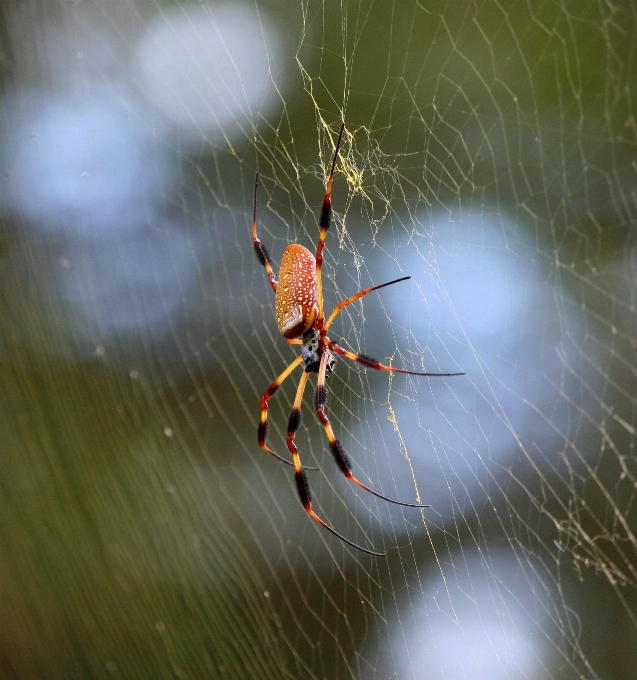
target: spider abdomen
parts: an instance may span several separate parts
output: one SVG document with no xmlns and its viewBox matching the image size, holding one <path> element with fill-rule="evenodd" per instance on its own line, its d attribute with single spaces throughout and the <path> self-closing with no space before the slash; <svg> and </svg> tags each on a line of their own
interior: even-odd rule
<svg viewBox="0 0 637 680">
<path fill-rule="evenodd" d="M 275 310 L 277 325 L 282 335 L 288 339 L 294 339 L 304 334 L 314 323 L 318 314 L 316 260 L 312 253 L 306 248 L 299 244 L 290 244 L 283 253 L 276 292 L 275 303 Z"/>
</svg>

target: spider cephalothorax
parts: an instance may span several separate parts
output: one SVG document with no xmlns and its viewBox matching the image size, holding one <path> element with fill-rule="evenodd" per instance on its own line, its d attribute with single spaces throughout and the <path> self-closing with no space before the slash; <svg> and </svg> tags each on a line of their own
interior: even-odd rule
<svg viewBox="0 0 637 680">
<path fill-rule="evenodd" d="M 272 269 L 272 261 L 268 252 L 258 238 L 256 217 L 258 174 L 255 179 L 252 233 L 254 249 L 260 262 L 265 268 L 275 295 L 275 314 L 278 328 L 289 344 L 303 344 L 301 353 L 270 386 L 261 399 L 261 416 L 258 432 L 258 441 L 262 449 L 282 461 L 294 466 L 298 494 L 305 511 L 317 522 L 347 544 L 372 555 L 385 555 L 356 545 L 335 530 L 315 513 L 312 507 L 310 488 L 294 439 L 301 422 L 301 404 L 309 373 L 318 373 L 314 405 L 319 419 L 325 429 L 332 454 L 341 472 L 354 484 L 380 498 L 402 506 L 425 508 L 430 506 L 393 500 L 373 490 L 356 478 L 341 443 L 336 439 L 325 410 L 327 397 L 326 376 L 334 370 L 337 353 L 373 369 L 425 376 L 455 376 L 463 373 L 426 373 L 405 370 L 384 365 L 371 358 L 345 350 L 328 337 L 328 328 L 343 308 L 373 291 L 410 278 L 404 277 L 376 286 L 362 290 L 339 303 L 325 321 L 323 312 L 322 267 L 324 245 L 331 218 L 331 192 L 334 172 L 344 129 L 342 124 L 335 150 L 321 212 L 319 240 L 315 257 L 305 246 L 295 243 L 286 248 L 282 257 L 278 283 Z M 284 459 L 266 445 L 268 402 L 286 378 L 302 364 L 303 370 L 288 423 L 287 443 L 293 462 Z"/>
<path fill-rule="evenodd" d="M 320 347 L 320 335 L 317 329 L 312 327 L 303 334 L 303 342 L 302 353 L 304 370 L 309 373 L 310 372 L 318 373 L 321 355 L 319 351 Z"/>
<path fill-rule="evenodd" d="M 303 366 L 304 370 L 309 373 L 318 373 L 319 371 L 322 354 L 326 354 L 326 374 L 333 372 L 336 362 L 336 357 L 327 347 L 323 346 L 321 334 L 315 327 L 310 327 L 303 335 L 302 340 L 303 344 L 302 348 Z"/>
</svg>

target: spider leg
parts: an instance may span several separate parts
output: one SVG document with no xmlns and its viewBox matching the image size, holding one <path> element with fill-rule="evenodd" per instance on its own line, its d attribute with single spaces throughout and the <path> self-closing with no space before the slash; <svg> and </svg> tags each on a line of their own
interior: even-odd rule
<svg viewBox="0 0 637 680">
<path fill-rule="evenodd" d="M 327 345 L 333 351 L 349 359 L 360 363 L 369 368 L 412 375 L 426 376 L 431 377 L 448 377 L 465 375 L 465 372 L 445 373 L 434 373 L 411 371 L 390 366 L 385 365 L 371 358 L 361 354 L 357 354 L 346 350 L 334 342 L 326 338 Z"/>
<path fill-rule="evenodd" d="M 266 445 L 268 408 L 268 402 L 288 376 L 302 363 L 303 359 L 302 354 L 290 364 L 277 378 L 269 387 L 264 394 L 260 402 L 261 412 L 261 416 L 258 431 L 258 436 L 259 446 L 266 452 L 283 462 L 289 465 L 295 465 L 291 461 L 287 460 L 276 453 Z"/>
<path fill-rule="evenodd" d="M 334 154 L 331 170 L 329 175 L 321 212 L 319 242 L 317 246 L 316 259 L 317 284 L 318 294 L 318 305 L 319 313 L 317 322 L 320 327 L 324 317 L 323 305 L 322 274 L 323 251 L 327 232 L 330 226 L 332 208 L 331 207 L 331 194 L 334 171 L 339 149 L 345 127 L 344 122 L 341 127 Z"/>
<path fill-rule="evenodd" d="M 253 214 L 252 230 L 253 244 L 258 260 L 265 268 L 269 278 L 270 283 L 275 293 L 277 289 L 277 282 L 272 267 L 272 260 L 270 255 L 265 246 L 262 244 L 257 235 L 257 200 L 258 178 L 258 173 L 256 173 L 255 178 Z"/>
<path fill-rule="evenodd" d="M 329 420 L 325 413 L 324 408 L 327 398 L 327 391 L 325 387 L 326 367 L 326 354 L 324 350 L 318 375 L 317 386 L 315 397 L 315 406 L 318 417 L 325 429 L 329 442 L 331 451 L 336 463 L 340 470 L 347 479 L 356 485 L 377 497 L 394 504 L 402 506 L 420 508 L 427 508 L 431 505 L 417 504 L 404 502 L 392 499 L 381 494 L 375 491 L 356 478 L 352 471 L 351 465 L 347 456 L 339 440 L 336 439 Z"/>
<path fill-rule="evenodd" d="M 299 383 L 291 414 L 288 423 L 287 446 L 293 458 L 295 469 L 295 478 L 299 497 L 307 514 L 319 524 L 345 543 L 368 554 L 378 556 L 385 556 L 385 553 L 375 552 L 362 547 L 352 542 L 339 533 L 316 514 L 312 508 L 311 493 L 305 470 L 302 466 L 294 439 L 301 422 L 300 409 L 304 391 L 310 374 L 304 371 Z"/>
<path fill-rule="evenodd" d="M 411 278 L 410 276 L 406 276 L 377 286 L 376 286 L 362 290 L 339 303 L 335 308 L 324 325 L 324 331 L 327 331 L 329 327 L 337 315 L 341 312 L 343 308 L 360 298 L 363 297 L 369 293 L 388 286 Z"/>
</svg>

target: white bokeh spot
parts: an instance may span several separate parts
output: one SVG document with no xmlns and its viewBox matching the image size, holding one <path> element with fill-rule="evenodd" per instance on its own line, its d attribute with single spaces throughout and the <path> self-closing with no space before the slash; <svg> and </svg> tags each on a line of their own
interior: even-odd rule
<svg viewBox="0 0 637 680">
<path fill-rule="evenodd" d="M 184 131 L 198 137 L 219 134 L 231 138 L 243 131 L 251 131 L 257 116 L 268 117 L 278 100 L 272 77 L 280 70 L 281 52 L 276 27 L 261 13 L 242 3 L 206 6 L 188 5 L 161 14 L 140 41 L 137 50 L 138 68 L 145 91 L 155 105 Z"/>
</svg>

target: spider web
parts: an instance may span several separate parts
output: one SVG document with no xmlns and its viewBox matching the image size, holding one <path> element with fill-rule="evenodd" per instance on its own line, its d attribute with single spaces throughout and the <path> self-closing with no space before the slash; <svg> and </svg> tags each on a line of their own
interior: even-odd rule
<svg viewBox="0 0 637 680">
<path fill-rule="evenodd" d="M 1 34 L 2 392 L 0 666 L 4 677 L 461 678 L 630 678 L 637 664 L 635 499 L 636 357 L 636 8 L 634 3 L 398 2 L 123 3 L 27 1 L 0 4 Z M 299 504 L 291 469 L 261 452 L 255 440 L 261 394 L 296 355 L 275 329 L 273 294 L 249 241 L 254 173 L 259 170 L 259 235 L 277 263 L 289 242 L 317 243 L 319 210 L 341 120 L 347 123 L 333 187 L 334 222 L 327 239 L 323 281 L 327 310 L 359 289 L 408 275 L 412 278 L 346 307 L 329 332 L 341 345 L 411 371 L 466 372 L 455 378 L 426 378 L 367 371 L 341 357 L 329 382 L 327 412 L 360 480 L 389 497 L 432 505 L 426 511 L 392 506 L 349 485 L 331 460 L 324 431 L 313 415 L 313 376 L 306 394 L 297 445 L 308 471 L 316 511 L 352 542 L 388 553 L 384 560 L 350 549 L 309 520 Z M 270 403 L 270 444 L 281 456 L 298 375 L 289 379 Z"/>
</svg>

